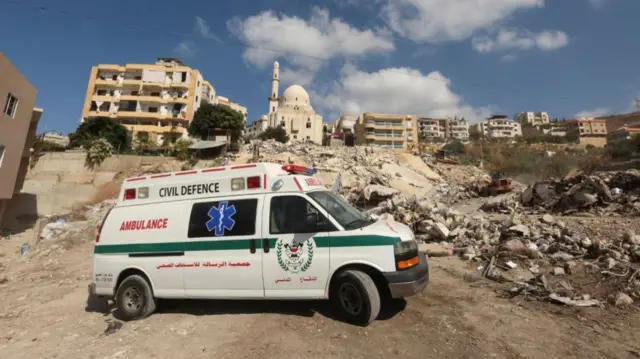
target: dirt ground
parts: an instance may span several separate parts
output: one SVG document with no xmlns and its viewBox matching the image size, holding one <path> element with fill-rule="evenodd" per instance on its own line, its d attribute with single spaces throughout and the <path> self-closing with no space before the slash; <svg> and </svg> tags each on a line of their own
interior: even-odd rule
<svg viewBox="0 0 640 359">
<path fill-rule="evenodd" d="M 101 308 L 87 306 L 87 287 L 91 274 L 92 243 L 44 243 L 24 258 L 15 252 L 21 238 L 0 241 L 0 354 L 0 358 L 179 358 L 386 358 L 390 357 L 423 358 L 640 358 L 640 317 L 636 309 L 567 308 L 548 303 L 505 299 L 496 292 L 496 285 L 481 278 L 471 265 L 456 258 L 431 258 L 431 282 L 426 291 L 387 311 L 368 328 L 351 326 L 334 318 L 326 302 L 172 301 L 162 302 L 159 312 L 142 321 L 122 323 Z"/>
</svg>

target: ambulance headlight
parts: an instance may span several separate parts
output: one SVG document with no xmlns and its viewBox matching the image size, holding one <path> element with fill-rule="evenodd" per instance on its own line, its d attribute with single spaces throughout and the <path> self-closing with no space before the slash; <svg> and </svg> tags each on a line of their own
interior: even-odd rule
<svg viewBox="0 0 640 359">
<path fill-rule="evenodd" d="M 401 241 L 395 244 L 394 247 L 394 255 L 400 255 L 413 252 L 417 252 L 418 248 L 417 242 L 414 240 L 410 240 L 412 241 Z"/>
</svg>

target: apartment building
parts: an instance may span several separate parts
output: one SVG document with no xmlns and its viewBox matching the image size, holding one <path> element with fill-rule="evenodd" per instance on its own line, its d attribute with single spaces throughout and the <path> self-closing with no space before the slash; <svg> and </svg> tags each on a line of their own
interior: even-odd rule
<svg viewBox="0 0 640 359">
<path fill-rule="evenodd" d="M 512 138 L 522 136 L 522 128 L 520 123 L 510 120 L 504 115 L 495 115 L 483 121 L 474 125 L 470 128 L 471 133 L 475 133 L 487 138 Z"/>
<path fill-rule="evenodd" d="M 521 112 L 515 115 L 514 120 L 522 125 L 538 126 L 550 123 L 549 116 L 547 112 Z"/>
<path fill-rule="evenodd" d="M 0 98 L 2 109 L 0 116 L 0 228 L 10 225 L 9 214 L 17 199 L 17 195 L 22 189 L 28 168 L 32 147 L 36 137 L 37 126 L 42 114 L 43 110 L 35 107 L 37 90 L 13 64 L 0 51 Z"/>
<path fill-rule="evenodd" d="M 134 138 L 144 138 L 153 143 L 162 144 L 166 136 L 170 136 L 170 142 L 174 142 L 180 137 L 187 138 L 187 128 L 197 109 L 203 104 L 223 104 L 243 113 L 246 124 L 247 109 L 224 97 L 217 96 L 214 88 L 198 70 L 189 67 L 177 58 L 158 58 L 154 64 L 130 64 L 122 65 L 102 64 L 92 67 L 82 114 L 82 121 L 97 117 L 106 117 L 118 122 L 134 133 Z"/>
<path fill-rule="evenodd" d="M 446 119 L 428 118 L 420 118 L 417 120 L 418 124 L 418 131 L 420 139 L 428 141 L 432 141 L 436 139 L 444 139 L 449 137 L 449 127 Z"/>
<path fill-rule="evenodd" d="M 447 121 L 449 137 L 457 139 L 461 141 L 467 141 L 469 138 L 469 131 L 470 127 L 466 120 L 455 118 Z"/>
<path fill-rule="evenodd" d="M 567 135 L 577 139 L 578 146 L 592 145 L 596 147 L 605 147 L 607 143 L 607 129 L 605 120 L 589 118 L 583 118 L 567 121 Z"/>
<path fill-rule="evenodd" d="M 607 134 L 607 144 L 613 144 L 617 142 L 623 141 L 627 141 L 631 140 L 637 136 L 640 136 L 640 123 L 636 123 L 638 124 L 626 125 L 621 127 L 614 131 Z"/>
<path fill-rule="evenodd" d="M 427 141 L 431 141 L 438 139 L 456 138 L 462 141 L 467 141 L 469 138 L 469 125 L 466 120 L 457 118 L 451 119 L 421 118 L 418 121 L 418 131 L 420 139 Z"/>
<path fill-rule="evenodd" d="M 54 144 L 60 146 L 64 147 L 68 146 L 70 140 L 69 136 L 62 135 L 54 132 L 49 132 L 42 135 L 42 141 Z"/>
<path fill-rule="evenodd" d="M 357 120 L 354 126 L 355 134 L 355 141 L 357 145 L 373 145 L 386 148 L 400 149 L 406 149 L 410 143 L 418 143 L 418 127 L 416 118 L 410 115 L 396 114 L 368 113 L 363 113 Z"/>
<path fill-rule="evenodd" d="M 256 137 L 261 133 L 265 131 L 268 126 L 269 120 L 268 122 L 268 117 L 267 115 L 263 115 L 260 119 L 256 120 L 248 126 L 245 127 L 245 134 L 250 137 Z"/>
</svg>

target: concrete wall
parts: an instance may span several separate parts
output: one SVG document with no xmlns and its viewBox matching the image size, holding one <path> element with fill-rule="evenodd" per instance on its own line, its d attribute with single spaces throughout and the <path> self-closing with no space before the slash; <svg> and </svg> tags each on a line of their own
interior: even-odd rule
<svg viewBox="0 0 640 359">
<path fill-rule="evenodd" d="M 170 160 L 165 157 L 144 157 L 129 155 L 121 155 L 109 157 L 96 171 L 87 170 L 84 166 L 85 154 L 81 150 L 71 152 L 53 152 L 47 153 L 40 158 L 34 168 L 28 172 L 20 198 L 25 200 L 13 201 L 10 211 L 10 216 L 14 218 L 40 216 L 52 214 L 61 214 L 69 212 L 74 204 L 89 201 L 94 195 L 98 187 L 113 180 L 118 172 L 133 170 L 144 166 L 165 163 Z"/>
</svg>

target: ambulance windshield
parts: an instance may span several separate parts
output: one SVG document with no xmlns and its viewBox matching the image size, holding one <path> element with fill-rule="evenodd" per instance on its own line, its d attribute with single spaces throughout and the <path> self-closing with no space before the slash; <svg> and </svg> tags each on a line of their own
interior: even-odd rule
<svg viewBox="0 0 640 359">
<path fill-rule="evenodd" d="M 364 214 L 357 209 L 346 202 L 340 195 L 333 192 L 325 191 L 315 191 L 306 193 L 331 215 L 347 230 L 352 230 L 361 228 L 375 222 L 370 216 Z"/>
</svg>

